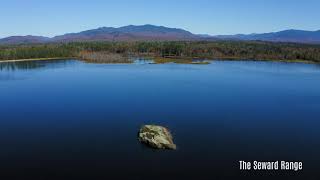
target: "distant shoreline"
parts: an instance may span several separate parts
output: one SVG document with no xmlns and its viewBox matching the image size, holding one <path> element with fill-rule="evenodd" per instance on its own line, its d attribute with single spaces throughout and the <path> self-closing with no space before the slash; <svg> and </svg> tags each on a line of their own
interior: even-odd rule
<svg viewBox="0 0 320 180">
<path fill-rule="evenodd" d="M 229 60 L 274 61 L 291 62 L 320 63 L 320 46 L 293 44 L 285 44 L 262 42 L 243 42 L 225 41 L 207 42 L 201 41 L 197 42 L 193 41 L 187 42 L 165 42 L 157 41 L 155 42 L 78 42 L 55 44 L 18 45 L 10 46 L 0 46 L 0 58 L 5 62 L 13 62 L 37 60 L 67 59 L 72 58 L 78 58 L 87 62 L 106 63 L 130 63 L 127 58 L 142 58 L 146 57 L 155 58 L 160 63 L 172 62 L 181 63 L 189 63 L 195 60 Z"/>
<path fill-rule="evenodd" d="M 319 63 L 314 61 L 308 60 L 285 60 L 265 59 L 252 59 L 234 58 L 230 57 L 231 58 L 205 58 L 202 60 L 213 61 L 252 61 L 269 62 L 276 62 L 295 63 L 314 64 L 319 64 Z M 34 61 L 59 60 L 65 60 L 72 59 L 81 60 L 81 58 L 75 57 L 55 57 L 53 58 L 40 58 L 22 59 L 2 60 L 0 60 L 0 63 L 21 62 Z M 180 59 L 189 59 L 187 60 L 193 59 L 197 60 L 198 58 L 200 61 L 200 58 L 184 57 L 168 57 L 164 58 L 161 59 L 164 59 L 164 62 L 159 62 L 153 64 L 162 64 L 171 62 L 175 62 L 175 58 Z M 189 63 L 191 62 L 186 63 L 180 62 L 176 62 L 178 64 L 199 64 L 197 63 Z M 152 59 L 158 57 L 146 57 Z M 108 63 L 111 64 L 118 64 L 116 63 Z M 205 64 L 203 63 L 198 63 L 201 64 Z M 100 62 L 95 62 L 98 63 Z M 105 63 L 100 63 L 103 64 Z"/>
</svg>

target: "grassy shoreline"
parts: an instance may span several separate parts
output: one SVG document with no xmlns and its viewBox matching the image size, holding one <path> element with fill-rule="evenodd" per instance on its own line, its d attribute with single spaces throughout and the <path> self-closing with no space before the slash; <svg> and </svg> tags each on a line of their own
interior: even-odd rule
<svg viewBox="0 0 320 180">
<path fill-rule="evenodd" d="M 210 64 L 206 61 L 251 61 L 270 62 L 277 62 L 296 63 L 315 64 L 320 64 L 320 63 L 315 61 L 309 60 L 303 60 L 295 59 L 289 60 L 279 59 L 281 60 L 273 59 L 252 59 L 248 58 L 248 59 L 243 58 L 231 57 L 215 57 L 211 58 L 207 57 L 203 58 L 195 57 L 147 57 L 154 60 L 156 62 L 153 64 L 161 64 L 173 62 L 173 63 L 182 64 Z"/>
</svg>

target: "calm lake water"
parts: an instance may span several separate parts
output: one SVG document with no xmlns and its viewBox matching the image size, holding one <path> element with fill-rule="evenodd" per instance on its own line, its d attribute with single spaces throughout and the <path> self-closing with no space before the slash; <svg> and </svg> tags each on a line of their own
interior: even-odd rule
<svg viewBox="0 0 320 180">
<path fill-rule="evenodd" d="M 320 179 L 320 65 L 311 64 L 241 61 L 215 61 L 208 65 L 164 64 L 159 65 L 142 63 L 130 64 L 89 64 L 75 60 L 7 63 L 0 63 L 0 179 L 25 179 L 42 180 L 47 179 L 125 179 L 281 179 Z M 171 128 L 178 151 L 162 151 L 150 149 L 137 141 L 137 132 L 142 124 L 159 124 Z M 303 170 L 298 172 L 288 171 L 239 171 L 239 160 L 252 161 L 271 161 L 282 160 L 303 162 Z"/>
</svg>

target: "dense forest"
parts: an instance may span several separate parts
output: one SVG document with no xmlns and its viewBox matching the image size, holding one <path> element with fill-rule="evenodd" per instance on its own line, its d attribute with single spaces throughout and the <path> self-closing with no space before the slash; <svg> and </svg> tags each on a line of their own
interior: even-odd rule
<svg viewBox="0 0 320 180">
<path fill-rule="evenodd" d="M 201 42 L 80 42 L 64 43 L 42 44 L 0 45 L 0 60 L 26 59 L 41 58 L 73 57 L 80 58 L 83 52 L 100 52 L 125 55 L 128 56 L 147 56 L 158 57 L 195 58 L 218 59 L 243 59 L 266 60 L 302 60 L 320 62 L 320 45 L 313 45 L 289 43 L 277 43 L 253 41 L 248 42 L 242 41 L 220 41 L 210 42 L 205 41 Z"/>
</svg>

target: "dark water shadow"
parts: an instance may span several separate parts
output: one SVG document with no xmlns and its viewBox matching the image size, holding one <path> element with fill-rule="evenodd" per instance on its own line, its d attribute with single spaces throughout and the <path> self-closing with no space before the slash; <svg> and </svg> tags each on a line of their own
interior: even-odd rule
<svg viewBox="0 0 320 180">
<path fill-rule="evenodd" d="M 76 61 L 77 60 L 43 60 L 39 61 L 30 61 L 12 62 L 4 62 L 0 63 L 0 71 L 7 71 L 26 70 L 42 69 L 47 68 L 62 68 L 67 66 Z"/>
</svg>

